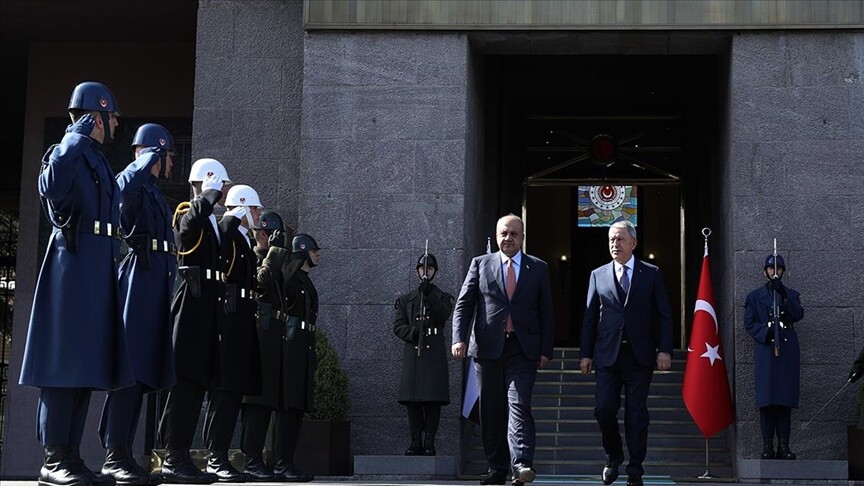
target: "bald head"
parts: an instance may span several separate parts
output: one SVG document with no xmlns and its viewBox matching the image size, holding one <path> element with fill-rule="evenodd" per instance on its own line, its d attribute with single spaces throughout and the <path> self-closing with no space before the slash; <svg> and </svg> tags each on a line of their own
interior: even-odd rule
<svg viewBox="0 0 864 486">
<path fill-rule="evenodd" d="M 509 257 L 513 257 L 521 250 L 524 239 L 524 224 L 520 217 L 510 214 L 499 218 L 496 228 L 496 241 L 501 251 Z"/>
</svg>

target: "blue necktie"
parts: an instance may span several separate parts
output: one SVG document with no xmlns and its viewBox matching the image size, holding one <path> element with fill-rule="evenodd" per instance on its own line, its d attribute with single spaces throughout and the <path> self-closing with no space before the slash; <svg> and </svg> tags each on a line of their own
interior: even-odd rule
<svg viewBox="0 0 864 486">
<path fill-rule="evenodd" d="M 622 275 L 619 282 L 625 294 L 627 294 L 629 291 L 630 282 L 628 276 L 628 267 L 624 266 L 622 268 Z"/>
</svg>

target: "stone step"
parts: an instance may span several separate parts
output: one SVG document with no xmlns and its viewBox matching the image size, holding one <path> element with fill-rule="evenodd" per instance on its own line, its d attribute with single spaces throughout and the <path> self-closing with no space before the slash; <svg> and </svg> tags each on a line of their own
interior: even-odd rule
<svg viewBox="0 0 864 486">
<path fill-rule="evenodd" d="M 599 428 L 593 415 L 594 405 L 595 374 L 583 375 L 579 369 L 579 348 L 556 348 L 553 362 L 538 374 L 534 390 L 532 406 L 537 434 L 537 445 L 534 464 L 538 474 L 556 476 L 556 481 L 565 476 L 579 476 L 598 477 L 606 458 L 600 440 Z M 647 475 L 655 474 L 690 479 L 696 478 L 705 472 L 705 440 L 686 408 L 681 395 L 686 353 L 676 351 L 670 371 L 654 373 L 648 399 L 651 421 L 649 428 L 648 453 L 644 464 Z M 709 471 L 714 477 L 732 478 L 731 458 L 728 449 L 725 431 L 708 440 Z M 463 471 L 467 474 L 482 474 L 485 470 L 485 459 L 482 451 L 480 427 L 475 425 L 471 431 L 471 446 L 466 455 Z M 623 418 L 619 424 L 623 433 Z"/>
</svg>

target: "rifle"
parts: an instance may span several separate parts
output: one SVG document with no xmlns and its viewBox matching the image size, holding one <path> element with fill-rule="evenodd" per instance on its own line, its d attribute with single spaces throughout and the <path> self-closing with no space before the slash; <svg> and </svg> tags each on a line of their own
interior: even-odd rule
<svg viewBox="0 0 864 486">
<path fill-rule="evenodd" d="M 774 357 L 780 357 L 780 330 L 779 309 L 777 299 L 777 291 L 772 288 L 772 294 L 773 300 L 772 307 L 772 311 L 774 346 Z M 773 260 L 774 268 L 774 273 L 771 280 L 778 279 L 777 249 L 776 238 L 774 238 Z"/>
<path fill-rule="evenodd" d="M 417 318 L 420 323 L 420 332 L 418 340 L 418 345 L 416 346 L 417 352 L 417 357 L 421 359 L 423 351 L 426 346 L 425 340 L 426 322 L 428 319 L 425 299 L 422 289 L 419 291 L 420 297 L 420 313 Z M 422 278 L 424 282 L 428 280 L 428 239 L 426 239 L 423 261 L 423 276 Z"/>
</svg>

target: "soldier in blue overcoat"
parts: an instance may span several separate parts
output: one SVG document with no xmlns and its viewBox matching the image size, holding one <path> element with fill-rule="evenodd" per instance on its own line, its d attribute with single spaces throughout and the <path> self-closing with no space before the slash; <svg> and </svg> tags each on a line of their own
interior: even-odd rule
<svg viewBox="0 0 864 486">
<path fill-rule="evenodd" d="M 119 281 L 127 343 L 136 384 L 130 387 L 109 392 L 104 403 L 99 431 L 101 442 L 107 453 L 101 473 L 112 475 L 118 484 L 142 485 L 151 483 L 151 475 L 134 460 L 132 447 L 145 393 L 160 390 L 174 385 L 176 381 L 171 337 L 172 329 L 170 306 L 176 269 L 176 251 L 171 222 L 172 212 L 156 183 L 157 179 L 167 180 L 170 176 L 175 150 L 173 138 L 166 127 L 148 122 L 137 130 L 132 142 L 135 159 L 116 178 L 121 194 L 121 226 L 129 251 L 120 266 Z"/>
<path fill-rule="evenodd" d="M 800 301 L 800 293 L 782 284 L 782 277 L 786 269 L 782 256 L 768 255 L 762 271 L 768 282 L 747 295 L 744 312 L 744 326 L 755 342 L 754 351 L 754 365 L 756 404 L 759 408 L 763 445 L 762 459 L 796 459 L 795 455 L 789 448 L 791 425 L 791 409 L 799 407 L 800 352 L 799 341 L 793 325 L 804 317 L 804 310 Z M 775 351 L 775 338 L 779 334 L 779 353 Z M 773 445 L 775 434 L 778 440 L 776 452 Z M 774 314 L 775 302 L 779 311 L 776 320 Z"/>
<path fill-rule="evenodd" d="M 218 362 L 219 336 L 217 325 L 217 314 L 224 288 L 219 267 L 220 235 L 213 209 L 222 201 L 230 183 L 227 171 L 218 159 L 202 158 L 193 163 L 188 180 L 194 193 L 193 200 L 179 204 L 172 219 L 172 223 L 178 254 L 178 284 L 171 306 L 174 354 L 177 383 L 168 393 L 159 426 L 160 441 L 166 451 L 161 471 L 165 483 L 207 484 L 217 481 L 215 475 L 205 473 L 194 466 L 190 453 L 204 397 L 216 381 Z"/>
<path fill-rule="evenodd" d="M 120 252 L 119 227 L 120 192 L 101 146 L 111 141 L 118 122 L 119 107 L 112 93 L 103 83 L 83 82 L 74 88 L 68 108 L 73 122 L 59 144 L 53 145 L 44 156 L 38 180 L 38 189 L 47 216 L 54 226 L 48 242 L 35 292 L 19 384 L 40 387 L 37 435 L 45 451 L 44 463 L 38 478 L 41 485 L 88 484 L 113 484 L 113 479 L 91 471 L 80 458 L 79 449 L 92 390 L 110 390 L 134 385 L 120 312 L 117 274 Z"/>
</svg>

